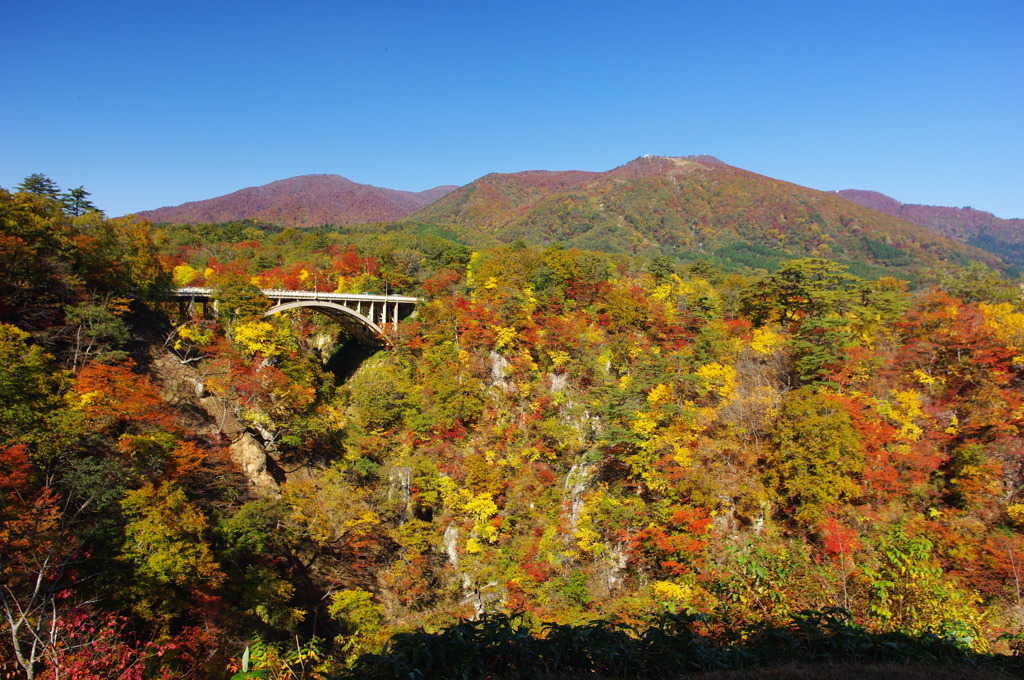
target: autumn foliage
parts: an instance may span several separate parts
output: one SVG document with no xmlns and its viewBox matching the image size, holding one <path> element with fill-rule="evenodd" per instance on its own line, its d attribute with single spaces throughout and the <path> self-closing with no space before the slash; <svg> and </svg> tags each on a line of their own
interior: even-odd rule
<svg viewBox="0 0 1024 680">
<path fill-rule="evenodd" d="M 840 607 L 861 635 L 935 635 L 960 649 L 1008 651 L 1024 632 L 1024 432 L 1024 304 L 1016 287 L 967 267 L 946 283 L 863 278 L 825 257 L 790 259 L 765 272 L 708 259 L 691 263 L 521 242 L 473 252 L 435 224 L 302 232 L 244 223 L 153 229 L 143 223 L 66 216 L 43 198 L 3 193 L 3 253 L 55 255 L 19 265 L 0 278 L 0 574 L 5 615 L 0 655 L 27 677 L 211 677 L 258 670 L 270 677 L 332 677 L 397 633 L 517 612 L 553 635 L 600 620 L 645 625 L 683 614 L 746 639 L 762 626 L 787 626 L 809 609 Z M 338 320 L 307 311 L 270 315 L 260 287 L 421 295 L 416 315 L 399 323 L 384 351 L 361 347 Z M 534 185 L 575 186 L 586 177 L 494 178 L 489 203 L 454 194 L 446 211 L 497 219 L 493 201 L 544 206 L 551 215 L 589 215 L 592 197 L 575 194 L 544 202 Z M 169 280 L 215 287 L 220 310 L 183 309 L 158 294 Z M 644 230 L 674 234 L 669 214 L 648 216 L 628 191 L 608 194 Z M 778 205 L 760 209 L 783 246 L 814 228 L 780 221 Z M 523 215 L 494 231 L 537 227 L 559 239 L 572 223 Z M 630 167 L 649 192 L 666 193 L 656 172 Z M 741 202 L 742 176 L 721 182 L 722 200 Z M 705 188 L 688 185 L 680 201 L 696 200 Z M 829 240 L 818 234 L 815 249 L 827 255 Z M 103 264 L 109 245 L 119 262 Z"/>
</svg>

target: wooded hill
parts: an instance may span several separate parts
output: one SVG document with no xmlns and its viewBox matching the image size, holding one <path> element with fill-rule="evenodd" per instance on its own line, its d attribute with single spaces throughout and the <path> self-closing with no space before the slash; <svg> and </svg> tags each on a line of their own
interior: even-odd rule
<svg viewBox="0 0 1024 680">
<path fill-rule="evenodd" d="M 942 261 L 964 264 L 973 260 L 1000 267 L 998 257 L 948 240 L 919 225 L 863 207 L 830 192 L 817 191 L 732 167 L 706 155 L 685 158 L 643 157 L 604 173 L 531 172 L 489 175 L 456 190 L 410 217 L 456 229 L 473 242 L 484 245 L 508 244 L 519 238 L 530 244 L 546 245 L 557 242 L 566 246 L 651 256 L 658 253 L 685 260 L 712 253 L 741 262 L 784 259 L 799 256 L 824 257 L 868 267 L 910 271 Z"/>
<path fill-rule="evenodd" d="M 224 196 L 141 212 L 138 217 L 160 223 L 215 223 L 242 220 L 251 220 L 288 227 L 305 227 L 329 224 L 348 225 L 368 222 L 397 220 L 433 202 L 456 187 L 442 186 L 420 192 L 400 191 L 356 183 L 337 175 L 306 175 L 273 182 L 263 186 L 246 188 Z"/>
<path fill-rule="evenodd" d="M 978 263 L 954 267 L 958 245 L 942 241 L 902 241 L 911 272 L 943 264 L 911 285 L 897 277 L 862 278 L 829 258 L 794 258 L 768 267 L 724 269 L 728 260 L 651 257 L 522 243 L 470 250 L 442 226 L 414 222 L 320 231 L 270 229 L 254 223 L 168 227 L 74 211 L 56 192 L 0 192 L 0 335 L 0 663 L 17 677 L 225 677 L 249 664 L 248 677 L 340 677 L 356 668 L 379 677 L 410 677 L 404 663 L 426 649 L 436 661 L 475 631 L 492 628 L 540 659 L 570 658 L 584 670 L 635 651 L 637 659 L 673 659 L 690 670 L 717 668 L 728 659 L 771 664 L 771 647 L 814 650 L 820 660 L 867 652 L 953 663 L 1011 651 L 1024 632 L 1024 396 L 1024 307 L 1019 284 Z M 424 296 L 416 317 L 400 324 L 387 351 L 363 351 L 329 318 L 302 311 L 266 317 L 260 286 L 400 293 Z M 220 316 L 181 316 L 161 295 L 173 283 L 213 286 Z M 645 159 L 620 169 L 621 185 L 689 186 L 684 175 L 665 180 L 663 160 Z M 671 161 L 671 166 L 714 178 L 709 161 Z M 372 657 L 392 635 L 421 631 L 393 645 L 397 657 Z M 518 615 L 531 634 L 502 628 L 500 614 Z M 430 641 L 462 617 L 474 622 Z"/>
<path fill-rule="evenodd" d="M 607 172 L 539 171 L 487 175 L 463 187 L 444 186 L 418 193 L 396 191 L 354 183 L 335 175 L 308 175 L 241 190 L 218 198 L 138 214 L 156 223 L 194 224 L 245 221 L 288 227 L 334 227 L 409 219 L 416 222 L 441 225 L 475 247 L 493 247 L 520 239 L 535 246 L 558 242 L 573 247 L 650 256 L 660 253 L 683 262 L 714 255 L 742 266 L 780 262 L 800 256 L 822 256 L 847 263 L 862 275 L 877 276 L 884 270 L 913 274 L 914 269 L 944 261 L 962 264 L 973 260 L 1000 267 L 997 257 L 1016 267 L 1024 263 L 1020 245 L 1024 232 L 1021 220 L 1001 220 L 978 210 L 904 205 L 875 192 L 822 192 L 741 170 L 709 156 L 674 158 L 645 156 Z M 935 238 L 935 234 L 987 251 L 988 255 Z"/>
<path fill-rule="evenodd" d="M 1024 219 L 1001 219 L 991 213 L 969 207 L 949 207 L 902 203 L 875 191 L 843 190 L 837 193 L 845 198 L 870 208 L 914 222 L 948 238 L 972 245 L 997 255 L 1017 266 L 1024 266 Z"/>
</svg>

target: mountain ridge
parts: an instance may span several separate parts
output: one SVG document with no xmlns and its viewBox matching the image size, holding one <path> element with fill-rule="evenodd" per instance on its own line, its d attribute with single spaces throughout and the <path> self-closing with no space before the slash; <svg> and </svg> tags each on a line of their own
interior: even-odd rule
<svg viewBox="0 0 1024 680">
<path fill-rule="evenodd" d="M 369 222 L 397 220 L 437 200 L 457 187 L 453 185 L 440 186 L 420 192 L 403 191 L 357 183 L 337 174 L 312 174 L 293 177 L 254 187 L 248 187 L 222 196 L 139 212 L 137 216 L 157 222 L 193 223 L 200 222 L 223 222 L 245 219 L 255 219 L 291 227 L 306 227 L 329 223 L 346 225 Z"/>
<path fill-rule="evenodd" d="M 946 239 L 917 224 L 860 205 L 833 192 L 819 191 L 738 168 L 708 156 L 667 157 L 643 156 L 605 172 L 518 173 L 490 174 L 455 190 L 409 217 L 458 229 L 482 245 L 515 241 L 629 253 L 663 254 L 687 259 L 731 248 L 753 247 L 781 259 L 803 256 L 859 261 L 891 271 L 975 260 L 1000 269 L 1004 266 L 996 256 L 962 243 Z"/>
<path fill-rule="evenodd" d="M 493 246 L 518 240 L 616 252 L 678 255 L 685 259 L 725 248 L 750 247 L 768 249 L 783 259 L 794 256 L 817 256 L 866 262 L 887 269 L 936 265 L 940 261 L 980 260 L 993 267 L 1004 268 L 997 257 L 1015 265 L 1024 265 L 1024 220 L 1004 220 L 974 209 L 907 205 L 878 192 L 853 190 L 820 191 L 732 166 L 709 154 L 677 157 L 645 155 L 606 171 L 540 170 L 487 174 L 463 186 L 444 185 L 420 192 L 400 191 L 356 183 L 336 174 L 303 175 L 209 199 L 137 213 L 153 222 L 225 222 L 249 218 L 290 227 L 391 222 L 406 219 L 448 226 L 461 234 L 465 242 L 480 246 Z M 958 244 L 941 243 L 940 236 Z"/>
<path fill-rule="evenodd" d="M 989 212 L 969 207 L 958 207 L 915 204 L 908 204 L 876 191 L 847 189 L 834 192 L 841 196 L 864 206 L 913 222 L 953 240 L 979 247 L 996 254 L 1019 266 L 1024 266 L 1024 219 L 1017 218 L 1011 219 L 1000 218 Z"/>
</svg>

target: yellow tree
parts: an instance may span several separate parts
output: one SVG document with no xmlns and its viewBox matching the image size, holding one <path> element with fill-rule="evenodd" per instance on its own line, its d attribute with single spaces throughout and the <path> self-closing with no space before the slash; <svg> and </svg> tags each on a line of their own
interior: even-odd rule
<svg viewBox="0 0 1024 680">
<path fill-rule="evenodd" d="M 127 519 L 122 556 L 135 566 L 136 582 L 133 588 L 140 613 L 149 619 L 166 620 L 174 613 L 181 610 L 183 601 L 188 601 L 199 595 L 209 595 L 225 578 L 207 541 L 209 521 L 205 514 L 190 502 L 182 489 L 170 482 L 157 486 L 148 484 L 136 491 L 128 493 L 121 503 Z"/>
<path fill-rule="evenodd" d="M 768 455 L 769 477 L 773 480 L 782 500 L 797 521 L 810 524 L 822 518 L 829 509 L 856 496 L 860 489 L 855 481 L 865 464 L 863 447 L 846 405 L 841 398 L 807 388 L 802 388 L 787 395 L 781 407 L 779 420 L 774 433 L 774 451 Z"/>
</svg>

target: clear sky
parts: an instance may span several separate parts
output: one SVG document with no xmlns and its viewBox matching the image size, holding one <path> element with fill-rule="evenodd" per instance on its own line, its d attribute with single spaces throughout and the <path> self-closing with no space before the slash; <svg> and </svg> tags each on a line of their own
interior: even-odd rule
<svg viewBox="0 0 1024 680">
<path fill-rule="evenodd" d="M 203 199 L 301 174 L 334 172 L 354 181 L 397 189 L 421 190 L 442 184 L 465 184 L 488 172 L 613 168 L 641 155 L 712 154 L 732 165 L 818 189 L 875 189 L 907 203 L 971 206 L 1005 217 L 1024 217 L 1024 4 L 1021 0 L 809 2 L 727 0 L 622 2 L 559 0 L 440 2 L 393 0 L 326 2 L 204 1 L 148 2 L 36 0 L 7 4 L 0 22 L 0 126 L 0 186 L 12 188 L 31 172 L 45 173 L 66 189 L 84 185 L 98 206 L 113 215 Z"/>
</svg>

